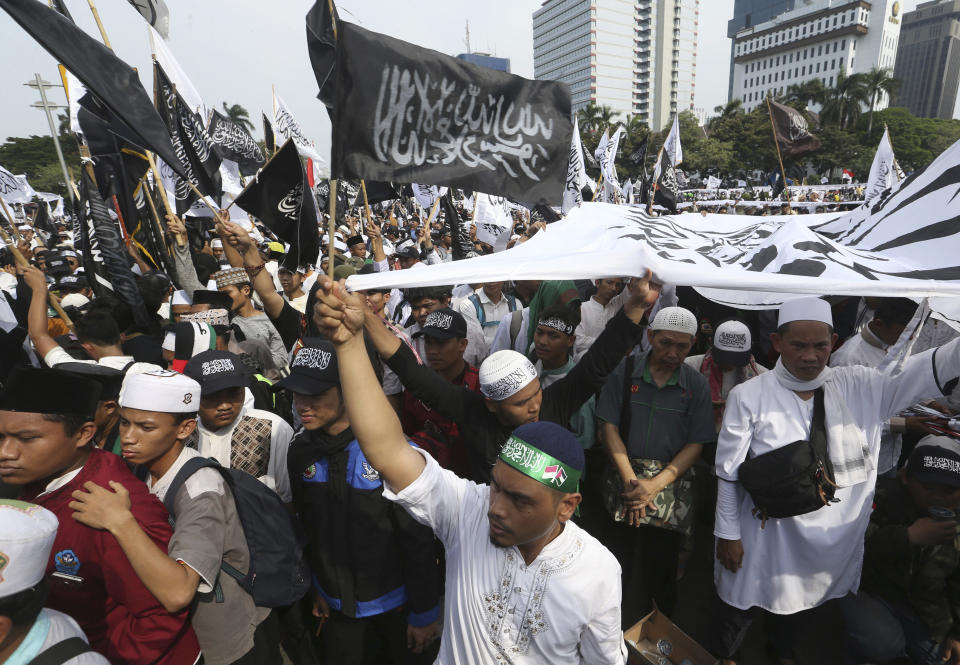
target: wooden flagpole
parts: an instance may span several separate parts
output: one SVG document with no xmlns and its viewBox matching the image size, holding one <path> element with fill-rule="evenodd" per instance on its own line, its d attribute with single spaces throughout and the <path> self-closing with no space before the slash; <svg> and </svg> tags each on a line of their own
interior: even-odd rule
<svg viewBox="0 0 960 665">
<path fill-rule="evenodd" d="M 334 274 L 335 240 L 336 220 L 337 188 L 337 179 L 330 178 L 329 181 L 329 211 L 328 234 L 328 268 L 327 272 L 329 279 L 334 280 Z"/>
<path fill-rule="evenodd" d="M 773 131 L 774 141 L 783 180 L 784 189 L 787 193 L 787 200 L 788 210 L 792 211 L 789 198 L 789 191 L 787 188 L 787 180 L 781 154 L 777 133 L 772 114 L 772 108 L 770 102 L 770 95 L 768 94 L 766 98 L 768 109 L 768 114 L 770 118 L 772 131 Z"/>
<path fill-rule="evenodd" d="M 149 186 L 148 180 L 145 173 L 141 180 L 141 186 L 144 190 L 143 194 L 147 201 L 157 228 L 160 238 L 164 240 L 168 246 L 170 241 L 169 237 L 170 235 L 165 226 L 160 219 Z M 167 248 L 169 253 L 169 246 Z"/>
<path fill-rule="evenodd" d="M 175 211 L 171 208 L 168 197 L 158 170 L 152 153 L 148 151 L 147 154 L 148 161 L 155 180 L 156 185 L 160 193 L 166 213 L 175 216 Z M 176 233 L 175 238 L 178 246 L 186 246 L 186 240 L 180 233 Z"/>
<path fill-rule="evenodd" d="M 95 4 L 94 0 L 88 0 L 88 4 L 99 30 L 103 41 L 106 47 L 112 51 L 112 47 L 106 33 Z"/>
</svg>

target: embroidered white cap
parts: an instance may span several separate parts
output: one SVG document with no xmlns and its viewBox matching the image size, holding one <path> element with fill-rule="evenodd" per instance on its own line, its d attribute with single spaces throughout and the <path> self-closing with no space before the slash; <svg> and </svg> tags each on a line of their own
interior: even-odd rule
<svg viewBox="0 0 960 665">
<path fill-rule="evenodd" d="M 656 314 L 649 326 L 649 330 L 660 331 L 670 331 L 684 333 L 694 336 L 697 332 L 697 321 L 695 316 L 692 312 L 682 307 L 674 306 L 660 309 Z"/>
<path fill-rule="evenodd" d="M 831 309 L 829 303 L 819 297 L 803 297 L 785 301 L 780 307 L 777 328 L 794 321 L 817 321 L 825 323 L 833 328 L 833 321 Z"/>
<path fill-rule="evenodd" d="M 722 366 L 728 366 L 741 367 L 747 365 L 751 359 L 752 340 L 750 330 L 744 323 L 734 320 L 730 320 L 719 325 L 715 330 L 711 355 Z"/>
<path fill-rule="evenodd" d="M 147 411 L 170 413 L 192 413 L 198 410 L 201 392 L 201 387 L 196 381 L 177 372 L 165 370 L 156 370 L 128 376 L 124 381 L 119 400 L 119 406 Z"/>
<path fill-rule="evenodd" d="M 491 400 L 500 401 L 507 399 L 528 385 L 537 377 L 536 369 L 527 357 L 513 350 L 501 350 L 489 356 L 480 366 L 478 375 L 481 393 Z"/>
<path fill-rule="evenodd" d="M 79 293 L 72 293 L 65 296 L 61 300 L 61 305 L 64 307 L 82 307 L 90 302 L 89 298 Z"/>
<path fill-rule="evenodd" d="M 15 500 L 0 500 L 0 597 L 7 597 L 34 586 L 43 579 L 59 524 L 55 515 L 50 511 L 40 506 Z"/>
</svg>

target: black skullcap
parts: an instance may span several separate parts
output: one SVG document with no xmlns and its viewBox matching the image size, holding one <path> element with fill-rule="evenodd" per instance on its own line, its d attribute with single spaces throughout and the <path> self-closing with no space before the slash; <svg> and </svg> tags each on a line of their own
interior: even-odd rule
<svg viewBox="0 0 960 665">
<path fill-rule="evenodd" d="M 79 416 L 92 418 L 95 414 L 101 391 L 99 382 L 56 369 L 42 369 L 18 367 L 11 372 L 0 396 L 0 410 L 44 414 Z"/>
</svg>

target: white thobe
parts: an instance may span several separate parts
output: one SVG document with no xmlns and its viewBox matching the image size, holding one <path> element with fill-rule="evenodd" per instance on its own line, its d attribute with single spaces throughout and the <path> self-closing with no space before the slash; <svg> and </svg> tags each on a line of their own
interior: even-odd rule
<svg viewBox="0 0 960 665">
<path fill-rule="evenodd" d="M 512 311 L 510 304 L 511 299 L 502 293 L 499 302 L 493 302 L 482 289 L 476 292 L 483 312 L 485 321 L 482 329 L 487 349 L 491 346 L 497 331 L 497 324 L 502 320 L 509 317 Z M 461 302 L 458 306 L 458 311 L 469 321 L 471 320 L 479 325 L 480 323 L 474 303 L 468 299 Z M 519 300 L 514 300 L 518 308 L 523 306 Z"/>
<path fill-rule="evenodd" d="M 831 355 L 830 362 L 831 367 L 837 367 L 859 365 L 876 368 L 886 357 L 888 348 L 871 332 L 868 326 L 864 326 L 859 333 L 850 338 L 835 352 Z M 897 467 L 902 449 L 902 433 L 890 431 L 889 420 L 884 426 L 882 432 L 877 474 L 883 474 Z"/>
<path fill-rule="evenodd" d="M 913 403 L 942 393 L 941 386 L 960 375 L 957 340 L 940 349 L 911 357 L 897 376 L 860 366 L 834 368 L 834 381 L 853 419 L 863 431 L 873 460 L 867 481 L 838 489 L 835 496 L 841 501 L 807 514 L 789 518 L 767 520 L 765 525 L 752 515 L 753 501 L 737 480 L 739 468 L 746 457 L 763 454 L 809 436 L 813 399 L 805 401 L 780 385 L 775 372 L 767 372 L 734 388 L 728 397 L 723 423 L 717 442 L 716 471 L 722 486 L 719 492 L 714 534 L 719 538 L 743 541 L 743 567 L 733 574 L 715 561 L 715 584 L 721 600 L 741 610 L 757 606 L 778 614 L 793 614 L 858 589 L 863 559 L 864 536 L 871 510 L 883 422 Z"/>
<path fill-rule="evenodd" d="M 612 298 L 606 305 L 602 305 L 593 297 L 580 305 L 580 322 L 576 329 L 575 353 L 578 357 L 585 353 L 604 329 L 607 324 L 622 307 L 629 295 L 629 290 L 625 287 L 620 293 Z"/>
<path fill-rule="evenodd" d="M 229 468 L 231 464 L 232 434 L 237 425 L 244 416 L 269 420 L 272 422 L 271 430 L 270 453 L 267 466 L 267 473 L 258 479 L 272 489 L 287 503 L 292 502 L 292 497 L 287 466 L 287 452 L 294 433 L 290 425 L 280 417 L 270 412 L 244 406 L 233 423 L 217 430 L 209 430 L 199 419 L 197 427 L 199 436 L 198 451 L 201 456 L 215 458 L 224 468 Z"/>
<path fill-rule="evenodd" d="M 397 494 L 385 485 L 383 495 L 403 506 L 418 521 L 432 528 L 446 548 L 446 570 L 443 632 L 437 665 L 538 665 L 625 664 L 626 652 L 620 626 L 620 567 L 613 555 L 598 541 L 569 520 L 558 537 L 549 543 L 528 567 L 517 547 L 496 547 L 489 541 L 489 487 L 468 481 L 443 468 L 424 451 L 417 449 L 428 462 L 418 479 Z"/>
</svg>

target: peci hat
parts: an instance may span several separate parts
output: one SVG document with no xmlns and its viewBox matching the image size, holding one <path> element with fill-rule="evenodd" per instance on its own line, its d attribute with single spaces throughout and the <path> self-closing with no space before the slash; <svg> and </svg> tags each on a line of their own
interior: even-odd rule
<svg viewBox="0 0 960 665">
<path fill-rule="evenodd" d="M 744 323 L 734 320 L 730 320 L 719 325 L 715 331 L 711 354 L 718 364 L 725 366 L 743 367 L 750 362 L 751 356 L 752 340 L 750 330 Z"/>
<path fill-rule="evenodd" d="M 244 387 L 248 385 L 248 374 L 246 366 L 236 354 L 227 351 L 215 350 L 206 350 L 192 357 L 183 369 L 183 374 L 193 379 L 199 383 L 201 388 L 201 396 L 206 396 L 229 388 Z"/>
<path fill-rule="evenodd" d="M 467 338 L 467 326 L 465 318 L 458 312 L 448 307 L 429 313 L 421 330 L 413 334 L 414 339 L 425 335 L 437 339 L 445 340 L 453 338 Z"/>
<path fill-rule="evenodd" d="M 213 274 L 212 277 L 216 283 L 217 289 L 222 289 L 231 285 L 237 285 L 250 284 L 250 278 L 244 268 L 231 268 L 222 270 Z M 194 298 L 196 302 L 196 294 Z"/>
<path fill-rule="evenodd" d="M 44 414 L 77 416 L 86 417 L 92 420 L 97 408 L 101 390 L 100 386 L 96 381 L 56 369 L 44 369 L 17 367 L 12 370 L 0 398 L 0 410 Z"/>
<path fill-rule="evenodd" d="M 198 409 L 201 391 L 200 385 L 193 379 L 177 372 L 166 370 L 155 370 L 126 377 L 119 398 L 119 405 L 124 408 L 132 408 L 146 411 L 166 413 L 195 413 Z"/>
<path fill-rule="evenodd" d="M 649 326 L 649 330 L 658 331 L 668 331 L 684 333 L 695 336 L 697 332 L 697 321 L 695 316 L 692 312 L 682 307 L 674 306 L 660 309 L 656 314 Z"/>
<path fill-rule="evenodd" d="M 38 505 L 14 500 L 5 499 L 0 501 L 0 565 L 0 598 L 5 598 L 36 586 L 44 577 L 59 525 L 57 517 L 50 511 Z"/>
<path fill-rule="evenodd" d="M 332 343 L 327 340 L 319 338 L 305 338 L 303 347 L 297 353 L 292 362 L 289 375 L 274 385 L 275 388 L 284 388 L 296 393 L 311 395 L 319 395 L 334 387 L 339 386 L 340 382 L 336 350 Z"/>
<path fill-rule="evenodd" d="M 123 371 L 96 363 L 82 362 L 66 362 L 57 365 L 57 370 L 71 373 L 83 378 L 95 381 L 100 385 L 99 401 L 108 401 L 118 399 L 125 375 Z"/>
<path fill-rule="evenodd" d="M 819 297 L 803 297 L 784 301 L 780 307 L 777 326 L 779 328 L 788 323 L 795 321 L 817 321 L 825 323 L 833 327 L 832 312 L 829 303 Z"/>
</svg>

